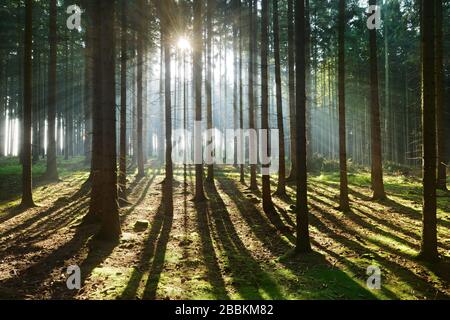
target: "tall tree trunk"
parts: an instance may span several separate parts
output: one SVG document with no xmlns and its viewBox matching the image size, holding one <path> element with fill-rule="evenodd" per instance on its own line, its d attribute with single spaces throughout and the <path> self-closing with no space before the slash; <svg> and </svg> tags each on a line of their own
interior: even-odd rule
<svg viewBox="0 0 450 320">
<path fill-rule="evenodd" d="M 92 88 L 93 84 L 92 80 L 93 76 L 92 72 L 93 68 L 92 35 L 91 37 L 92 32 L 91 17 L 92 17 L 91 0 L 85 0 L 84 4 L 87 15 L 86 31 L 85 36 L 86 42 L 85 52 L 84 95 L 84 117 L 85 125 L 84 142 L 84 146 L 85 164 L 91 164 L 92 160 L 92 113 L 93 105 L 92 101 L 93 93 Z"/>
<path fill-rule="evenodd" d="M 443 11 L 442 0 L 436 0 L 436 29 L 435 34 L 436 58 L 436 105 L 437 127 L 437 144 L 438 148 L 437 153 L 438 157 L 437 188 L 443 190 L 447 190 L 446 181 L 446 136 L 445 119 L 446 117 L 444 109 L 444 83 L 443 60 Z"/>
<path fill-rule="evenodd" d="M 274 44 L 275 68 L 276 96 L 277 119 L 277 123 L 279 132 L 279 161 L 278 184 L 276 194 L 282 197 L 286 196 L 286 178 L 285 141 L 283 117 L 282 92 L 281 73 L 280 43 L 279 32 L 279 19 L 278 0 L 273 0 L 273 22 Z"/>
<path fill-rule="evenodd" d="M 121 24 L 121 93 L 120 116 L 120 144 L 119 167 L 119 180 L 118 184 L 119 188 L 119 200 L 123 202 L 127 199 L 126 190 L 126 143 L 127 129 L 126 131 L 127 103 L 127 49 L 128 51 L 127 42 L 127 13 L 128 15 L 127 1 L 122 1 Z"/>
<path fill-rule="evenodd" d="M 419 257 L 428 261 L 433 261 L 438 258 L 437 239 L 436 194 L 436 134 L 436 101 L 435 96 L 436 92 L 435 61 L 435 1 L 423 1 L 421 5 L 422 7 L 421 17 L 422 21 L 421 34 L 422 58 L 422 115 L 423 159 L 423 222 L 421 248 Z"/>
<path fill-rule="evenodd" d="M 26 14 L 25 19 L 25 32 L 24 55 L 24 89 L 23 114 L 22 153 L 22 199 L 21 206 L 25 208 L 33 207 L 34 203 L 32 195 L 32 161 L 31 157 L 32 145 L 31 137 L 32 115 L 32 45 L 32 26 L 33 18 L 32 14 L 33 10 L 33 0 L 26 0 L 25 5 Z"/>
<path fill-rule="evenodd" d="M 115 7 L 114 3 L 105 2 L 100 0 L 94 2 L 95 9 L 94 28 L 97 35 L 94 49 L 96 53 L 96 65 L 94 86 L 95 98 L 94 104 L 99 111 L 94 126 L 101 126 L 101 143 L 98 150 L 94 150 L 94 153 L 98 153 L 96 169 L 98 169 L 98 173 L 93 175 L 92 189 L 92 193 L 97 195 L 95 198 L 91 199 L 91 208 L 96 208 L 96 214 L 101 217 L 101 225 L 97 237 L 100 239 L 116 241 L 119 237 L 121 232 L 119 217 L 117 183 L 116 148 L 116 135 L 115 84 L 115 51 L 114 16 Z M 92 201 L 99 201 L 99 203 L 94 205 Z M 99 133 L 94 131 L 94 140 L 95 138 L 95 133 Z"/>
<path fill-rule="evenodd" d="M 212 25 L 213 5 L 214 1 L 208 0 L 207 5 L 207 64 L 206 71 L 207 69 L 206 83 L 207 123 L 207 127 L 209 133 L 213 129 L 212 106 L 212 31 Z M 212 163 L 208 164 L 207 173 L 207 182 L 214 182 L 214 166 Z M 212 136 L 210 138 L 208 135 L 208 143 L 212 148 L 212 152 L 215 153 L 215 143 Z"/>
<path fill-rule="evenodd" d="M 47 117 L 48 125 L 47 137 L 48 143 L 46 177 L 51 180 L 58 180 L 56 149 L 55 127 L 56 115 L 56 79 L 57 57 L 57 0 L 50 0 L 50 19 L 49 40 L 50 50 L 49 54 L 48 77 L 48 113 Z"/>
<path fill-rule="evenodd" d="M 144 39 L 146 35 L 143 25 L 144 26 L 143 18 L 144 17 L 140 16 L 140 20 L 138 23 L 137 50 L 137 151 L 138 177 L 145 177 L 144 161 L 143 138 L 143 80 L 144 58 Z M 139 15 L 143 15 L 144 5 L 144 0 L 138 0 L 138 7 L 141 14 Z"/>
<path fill-rule="evenodd" d="M 194 8 L 194 28 L 193 32 L 195 36 L 193 50 L 193 70 L 195 97 L 195 120 L 197 124 L 196 134 L 194 138 L 194 143 L 196 151 L 194 156 L 195 162 L 195 192 L 194 201 L 203 201 L 207 198 L 204 193 L 203 182 L 203 165 L 201 132 L 200 124 L 202 120 L 202 99 L 201 95 L 202 77 L 202 1 L 198 0 L 194 0 L 193 4 Z"/>
<path fill-rule="evenodd" d="M 254 16 L 257 9 L 254 4 L 254 0 L 249 0 L 249 22 L 250 26 L 249 31 L 249 63 L 248 88 L 249 120 L 249 127 L 250 131 L 254 131 L 256 129 L 255 122 L 255 114 L 254 110 L 255 106 L 254 95 L 254 86 L 255 64 L 255 53 L 254 51 L 256 39 L 254 32 L 256 28 Z M 256 163 L 254 164 L 250 163 L 250 183 L 249 190 L 256 190 L 258 189 L 256 177 Z M 256 155 L 257 146 L 255 141 L 256 137 L 254 137 L 251 132 L 249 140 L 249 148 L 250 160 L 257 157 L 251 155 Z"/>
<path fill-rule="evenodd" d="M 312 47 L 311 42 L 312 34 L 311 36 L 310 13 L 310 0 L 305 0 L 305 8 L 306 30 L 306 40 L 305 44 L 306 56 L 306 87 L 307 91 L 306 112 L 306 123 L 307 155 L 307 164 L 311 163 L 313 154 L 312 149 L 312 102 L 312 77 L 311 73 L 312 69 L 311 62 L 311 49 Z"/>
<path fill-rule="evenodd" d="M 291 143 L 290 147 L 291 161 L 291 167 L 290 174 L 287 181 L 293 181 L 297 179 L 297 172 L 296 145 L 297 147 L 296 138 L 296 113 L 295 79 L 295 44 L 294 21 L 294 0 L 288 0 L 288 10 L 287 14 L 288 22 L 288 77 L 289 97 L 289 101 L 290 133 L 290 137 Z"/>
<path fill-rule="evenodd" d="M 345 36 L 346 14 L 346 0 L 340 0 L 339 5 L 339 34 L 338 38 L 339 48 L 338 76 L 339 96 L 339 151 L 340 173 L 340 208 L 343 212 L 349 210 L 348 186 L 347 169 L 346 131 L 346 120 L 345 77 Z"/>
<path fill-rule="evenodd" d="M 269 15 L 268 0 L 262 0 L 261 36 L 261 94 L 262 98 L 261 105 L 261 129 L 264 131 L 261 143 L 264 149 L 263 152 L 268 158 L 270 156 L 269 137 L 269 103 L 268 80 L 268 27 Z M 274 213 L 274 208 L 271 196 L 270 175 L 270 164 L 263 160 L 262 169 L 262 194 L 263 208 L 266 213 Z"/>
<path fill-rule="evenodd" d="M 242 133 L 244 120 L 243 117 L 243 76 L 242 72 L 243 66 L 242 61 L 243 39 L 243 32 L 242 9 L 242 4 L 241 0 L 238 0 L 239 10 L 239 128 Z M 245 159 L 244 152 L 244 140 L 242 134 L 241 139 L 241 143 L 240 150 L 242 154 L 242 157 L 240 165 L 240 181 L 243 185 L 245 183 L 245 179 L 244 164 Z"/>
<path fill-rule="evenodd" d="M 166 142 L 165 155 L 165 178 L 163 187 L 164 205 L 166 213 L 170 215 L 173 211 L 173 192 L 172 188 L 173 184 L 173 174 L 172 151 L 172 117 L 171 84 L 171 69 L 170 34 L 172 26 L 170 22 L 170 16 L 172 5 L 172 1 L 160 1 L 159 6 L 160 6 L 162 39 L 164 50 L 163 54 L 165 63 L 165 89 L 164 87 L 165 95 L 165 135 Z"/>
<path fill-rule="evenodd" d="M 305 62 L 306 58 L 305 51 L 305 38 L 306 34 L 305 17 L 305 10 L 304 1 L 296 1 L 296 9 L 295 16 L 296 25 L 295 27 L 297 40 L 296 43 L 296 121 L 297 128 L 296 135 L 296 156 L 298 163 L 297 191 L 296 207 L 297 211 L 296 220 L 297 227 L 296 252 L 303 253 L 311 251 L 309 232 L 307 193 L 307 173 L 306 154 L 307 150 L 306 133 L 306 73 Z"/>
<path fill-rule="evenodd" d="M 373 29 L 369 31 L 370 65 L 370 89 L 371 95 L 370 99 L 371 111 L 371 152 L 372 156 L 371 175 L 373 194 L 373 200 L 381 200 L 386 198 L 385 194 L 383 180 L 382 157 L 381 140 L 380 117 L 379 89 L 378 74 L 377 47 L 377 29 Z M 370 0 L 369 5 L 376 5 L 376 0 Z"/>
</svg>

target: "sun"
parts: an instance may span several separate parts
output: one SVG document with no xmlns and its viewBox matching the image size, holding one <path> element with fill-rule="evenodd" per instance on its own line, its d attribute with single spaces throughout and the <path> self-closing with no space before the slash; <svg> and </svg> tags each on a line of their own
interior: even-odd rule
<svg viewBox="0 0 450 320">
<path fill-rule="evenodd" d="M 178 39 L 177 45 L 179 49 L 183 50 L 187 50 L 191 49 L 191 45 L 189 40 L 184 37 L 182 37 Z"/>
</svg>

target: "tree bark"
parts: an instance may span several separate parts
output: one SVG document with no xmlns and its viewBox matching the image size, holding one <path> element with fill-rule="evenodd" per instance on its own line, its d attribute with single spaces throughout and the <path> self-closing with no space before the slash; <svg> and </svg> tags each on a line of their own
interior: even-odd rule
<svg viewBox="0 0 450 320">
<path fill-rule="evenodd" d="M 208 0 L 207 5 L 207 64 L 206 71 L 207 69 L 206 83 L 207 123 L 207 130 L 213 130 L 212 105 L 212 30 L 212 25 L 213 5 L 214 1 Z M 207 171 L 207 182 L 214 182 L 214 164 L 208 164 Z M 213 137 L 208 137 L 208 144 L 212 146 L 213 153 L 215 149 L 215 142 L 213 141 Z"/>
<path fill-rule="evenodd" d="M 48 77 L 48 111 L 47 117 L 48 125 L 47 138 L 48 142 L 47 155 L 47 159 L 46 178 L 52 180 L 58 180 L 56 146 L 55 128 L 56 114 L 56 96 L 57 92 L 56 85 L 57 52 L 57 0 L 50 0 L 50 18 L 49 41 L 50 49 L 49 54 Z"/>
<path fill-rule="evenodd" d="M 297 178 L 297 172 L 296 145 L 297 147 L 296 138 L 296 115 L 295 76 L 295 44 L 294 21 L 294 4 L 293 0 L 288 0 L 288 10 L 287 14 L 288 24 L 288 75 L 289 97 L 290 137 L 291 143 L 290 147 L 291 161 L 291 168 L 289 176 L 287 181 L 295 181 Z"/>
<path fill-rule="evenodd" d="M 347 169 L 346 122 L 345 75 L 345 36 L 346 14 L 346 0 L 339 0 L 339 33 L 338 37 L 339 49 L 338 59 L 339 59 L 338 65 L 339 107 L 339 151 L 340 173 L 340 208 L 343 212 L 349 210 L 348 186 Z"/>
<path fill-rule="evenodd" d="M 443 190 L 447 190 L 446 181 L 446 139 L 445 116 L 446 118 L 444 107 L 444 83 L 443 60 L 443 9 L 442 0 L 436 0 L 436 30 L 435 34 L 436 56 L 435 55 L 436 63 L 436 106 L 437 128 L 437 144 L 438 148 L 437 152 L 438 156 L 437 163 L 438 163 L 437 180 L 437 188 Z"/>
<path fill-rule="evenodd" d="M 120 144 L 119 167 L 119 180 L 118 184 L 119 188 L 119 201 L 126 201 L 127 197 L 126 192 L 126 143 L 127 129 L 126 131 L 127 103 L 127 49 L 127 18 L 128 10 L 127 1 L 122 1 L 121 24 L 121 93 L 120 116 Z"/>
<path fill-rule="evenodd" d="M 254 0 L 249 0 L 249 21 L 250 25 L 249 34 L 249 69 L 248 91 L 249 117 L 249 127 L 250 131 L 255 130 L 255 114 L 254 110 L 255 106 L 254 95 L 254 85 L 255 63 L 255 53 L 254 51 L 256 39 L 254 32 L 256 28 L 253 10 L 256 10 L 255 6 L 253 3 Z M 250 190 L 256 190 L 258 189 L 256 177 L 256 164 L 250 164 Z M 252 154 L 256 153 L 257 148 L 255 138 L 257 138 L 250 135 L 250 141 L 249 145 L 250 153 L 250 159 L 252 159 Z"/>
<path fill-rule="evenodd" d="M 193 4 L 194 8 L 194 28 L 193 32 L 194 36 L 193 55 L 193 70 L 195 98 L 195 121 L 200 124 L 202 120 L 202 99 L 201 95 L 202 77 L 202 0 L 194 0 Z M 203 201 L 207 198 L 204 193 L 203 180 L 203 161 L 201 153 L 201 132 L 197 132 L 197 137 L 194 137 L 194 145 L 196 145 L 198 155 L 194 156 L 195 162 L 195 192 L 194 201 Z"/>
<path fill-rule="evenodd" d="M 373 200 L 381 200 L 386 198 L 385 194 L 383 180 L 382 157 L 381 140 L 380 117 L 379 88 L 378 75 L 377 46 L 377 29 L 373 29 L 369 31 L 370 68 L 370 87 L 371 125 L 371 152 L 372 156 L 371 175 L 373 194 Z M 376 0 L 370 0 L 369 5 L 376 5 Z"/>
<path fill-rule="evenodd" d="M 138 23 L 137 50 L 137 151 L 138 177 L 145 177 L 144 161 L 143 138 L 143 80 L 144 58 L 144 45 L 145 31 L 143 25 L 144 25 L 142 16 L 140 16 L 140 21 Z M 138 7 L 141 15 L 143 15 L 144 5 L 144 0 L 138 0 Z"/>
<path fill-rule="evenodd" d="M 274 44 L 275 68 L 276 96 L 277 122 L 279 133 L 279 161 L 278 184 L 276 192 L 277 196 L 286 197 L 286 178 L 285 141 L 283 117 L 282 92 L 281 73 L 280 43 L 279 30 L 279 19 L 278 0 L 273 0 L 273 22 Z"/>
<path fill-rule="evenodd" d="M 32 147 L 31 135 L 32 117 L 32 47 L 32 43 L 33 1 L 31 0 L 26 0 L 25 5 L 25 31 L 24 54 L 24 87 L 23 114 L 22 153 L 22 198 L 21 207 L 28 208 L 35 206 L 32 195 L 32 161 L 31 157 Z"/>
<path fill-rule="evenodd" d="M 305 38 L 306 34 L 305 17 L 305 7 L 303 1 L 296 1 L 296 5 L 295 20 L 296 24 L 295 28 L 296 32 L 296 123 L 297 127 L 296 136 L 296 156 L 298 163 L 297 190 L 296 209 L 297 209 L 296 222 L 297 226 L 296 253 L 303 253 L 310 252 L 311 248 L 309 235 L 309 231 L 307 195 L 307 173 L 306 154 L 307 150 L 306 133 L 306 73 L 305 62 L 306 58 L 305 51 Z"/>
<path fill-rule="evenodd" d="M 270 139 L 269 128 L 269 103 L 268 80 L 268 25 L 269 15 L 268 0 L 262 0 L 261 34 L 261 113 L 261 128 L 263 131 L 263 135 L 261 143 L 264 149 L 263 154 L 270 156 L 269 139 Z M 270 175 L 270 163 L 264 163 L 267 161 L 263 161 L 262 168 L 262 194 L 263 208 L 266 213 L 274 213 L 274 208 L 271 196 Z"/>
<path fill-rule="evenodd" d="M 438 259 L 437 239 L 436 194 L 436 136 L 436 101 L 435 96 L 436 92 L 435 61 L 435 1 L 423 1 L 421 13 L 422 22 L 421 33 L 422 59 L 422 115 L 423 159 L 423 219 L 421 247 L 419 257 L 428 261 L 433 261 Z"/>
</svg>

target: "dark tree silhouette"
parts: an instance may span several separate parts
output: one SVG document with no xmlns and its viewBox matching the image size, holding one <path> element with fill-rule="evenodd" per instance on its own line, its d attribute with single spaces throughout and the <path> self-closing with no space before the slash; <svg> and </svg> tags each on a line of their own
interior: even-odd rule
<svg viewBox="0 0 450 320">
<path fill-rule="evenodd" d="M 33 103 L 32 98 L 32 86 L 33 82 L 32 77 L 32 32 L 33 10 L 33 0 L 26 0 L 25 5 L 25 32 L 24 55 L 24 94 L 23 105 L 22 146 L 21 150 L 22 160 L 22 199 L 21 206 L 25 208 L 33 207 L 34 203 L 32 193 L 32 161 L 31 157 L 32 143 L 31 138 L 32 116 L 32 107 Z"/>
<path fill-rule="evenodd" d="M 297 228 L 296 253 L 305 253 L 311 251 L 309 232 L 308 204 L 307 201 L 308 196 L 307 191 L 307 173 L 306 154 L 307 150 L 306 133 L 306 72 L 305 63 L 306 59 L 305 50 L 306 23 L 305 18 L 305 6 L 303 1 L 296 1 L 295 21 L 296 39 L 296 117 L 296 159 L 298 167 L 296 208 L 297 212 L 296 219 Z"/>
<path fill-rule="evenodd" d="M 377 45 L 377 30 L 374 28 L 369 31 L 370 70 L 370 93 L 371 127 L 371 151 L 372 157 L 371 172 L 373 195 L 373 200 L 381 200 L 385 198 L 385 194 L 383 180 L 382 155 L 381 140 L 380 117 L 379 88 L 378 76 Z M 370 0 L 369 5 L 376 5 L 377 0 Z"/>
<path fill-rule="evenodd" d="M 436 102 L 435 54 L 435 1 L 429 2 L 422 2 L 421 22 L 422 26 L 421 31 L 422 63 L 422 114 L 423 158 L 423 223 L 421 248 L 419 257 L 430 262 L 438 259 L 437 245 L 436 188 L 436 119 Z"/>
<path fill-rule="evenodd" d="M 202 80 L 202 10 L 202 1 L 198 0 L 194 0 L 193 4 L 194 8 L 194 28 L 193 32 L 194 36 L 193 53 L 193 76 L 195 96 L 195 121 L 200 124 L 202 120 L 202 98 L 201 94 Z M 195 138 L 194 145 L 199 149 L 194 157 L 195 161 L 195 192 L 194 201 L 202 201 L 206 200 L 203 184 L 203 164 L 197 162 L 203 162 L 201 148 L 201 132 L 196 132 L 199 138 Z"/>
<path fill-rule="evenodd" d="M 346 0 L 339 0 L 339 37 L 338 41 L 339 45 L 338 63 L 339 91 L 339 151 L 340 173 L 340 208 L 343 212 L 349 210 L 347 167 L 347 157 L 346 134 L 346 109 L 345 105 L 346 101 L 345 96 L 345 36 L 346 14 Z"/>
<path fill-rule="evenodd" d="M 95 107 L 94 126 L 94 139 L 93 161 L 96 169 L 93 174 L 92 183 L 90 214 L 100 219 L 101 226 L 97 236 L 100 239 L 116 241 L 121 233 L 119 217 L 117 181 L 116 150 L 115 76 L 115 36 L 114 27 L 115 7 L 114 3 L 107 3 L 100 0 L 96 0 L 93 5 L 94 13 L 93 28 L 95 35 L 94 50 L 95 54 L 94 59 L 94 93 L 94 103 Z"/>
<path fill-rule="evenodd" d="M 57 93 L 56 84 L 57 54 L 57 0 L 51 0 L 50 3 L 49 44 L 50 48 L 49 53 L 48 78 L 48 112 L 47 116 L 48 126 L 48 140 L 47 159 L 46 178 L 50 180 L 58 180 L 57 163 L 55 130 L 56 112 L 56 97 Z"/>
<path fill-rule="evenodd" d="M 122 1 L 121 11 L 121 83 L 120 122 L 120 138 L 119 173 L 118 185 L 119 189 L 119 199 L 122 203 L 126 201 L 127 198 L 126 191 L 127 178 L 126 165 L 127 147 L 126 142 L 127 132 L 126 128 L 127 106 L 127 50 L 128 50 L 127 43 L 127 14 L 128 8 L 127 1 Z"/>
</svg>

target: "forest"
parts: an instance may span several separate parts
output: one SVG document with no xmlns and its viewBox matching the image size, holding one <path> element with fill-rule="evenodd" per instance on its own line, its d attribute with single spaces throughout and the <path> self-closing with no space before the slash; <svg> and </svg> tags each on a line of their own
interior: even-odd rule
<svg viewBox="0 0 450 320">
<path fill-rule="evenodd" d="M 450 300 L 450 134 L 450 0 L 0 0 L 0 300 Z"/>
</svg>

